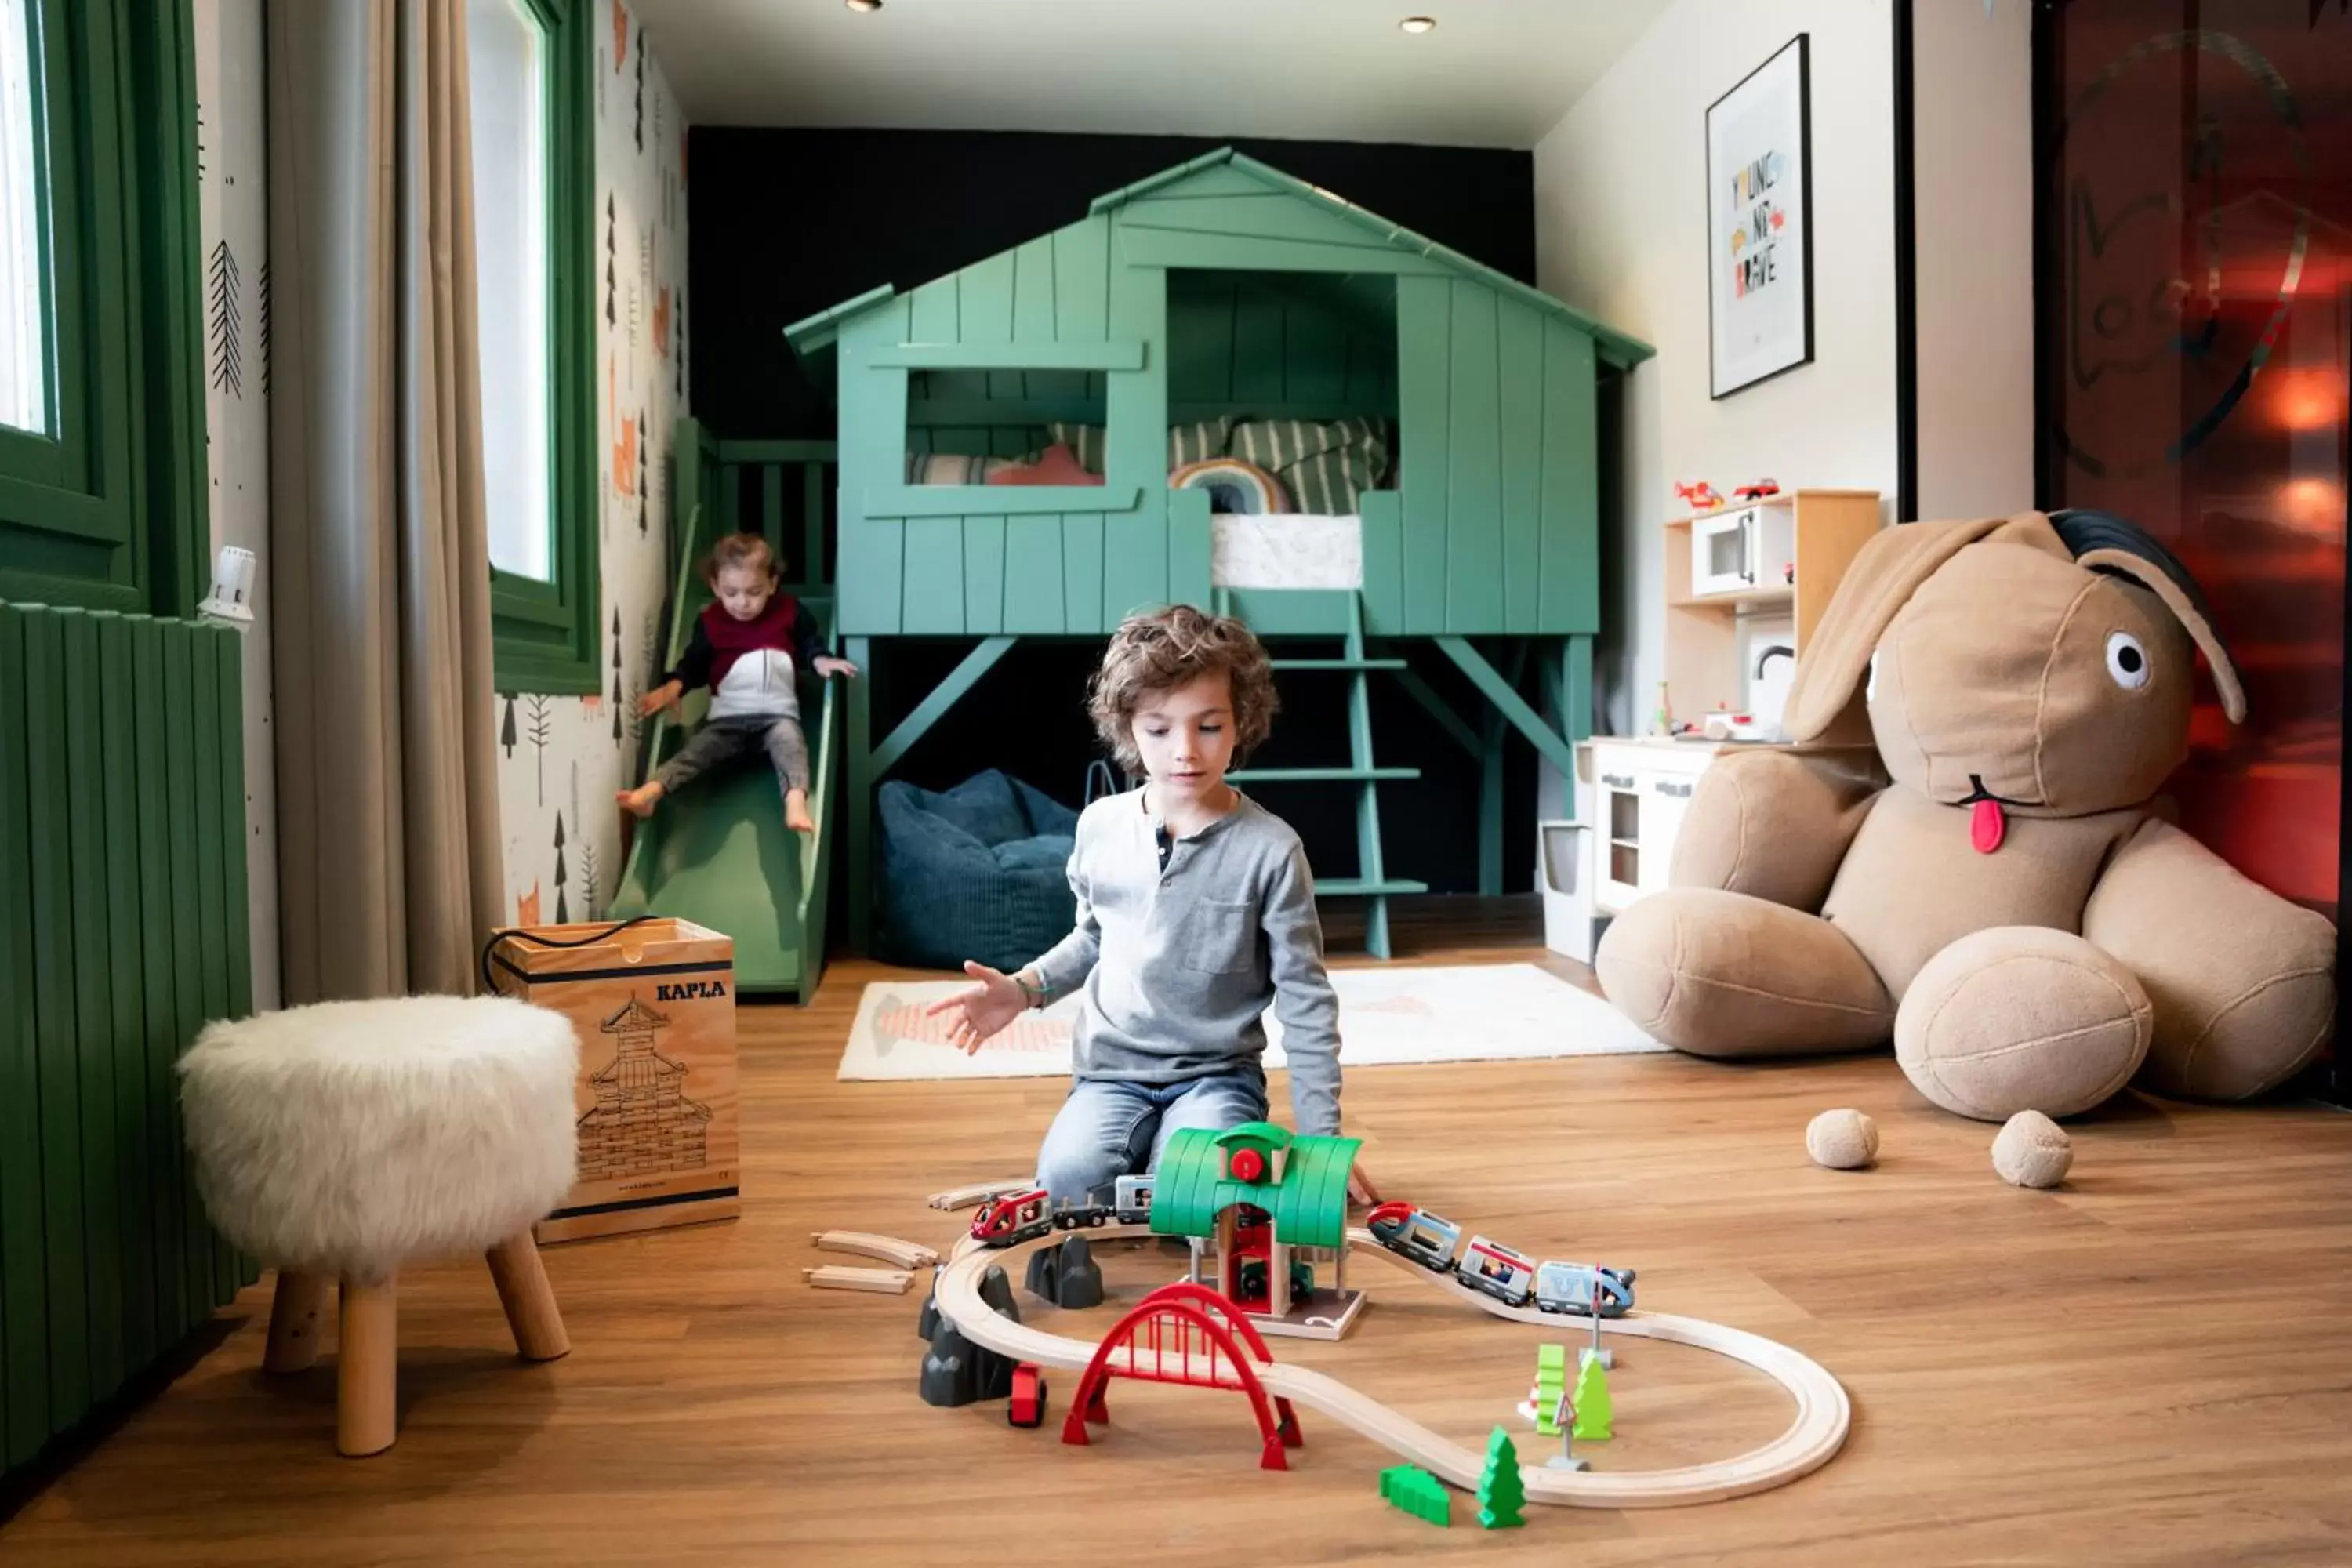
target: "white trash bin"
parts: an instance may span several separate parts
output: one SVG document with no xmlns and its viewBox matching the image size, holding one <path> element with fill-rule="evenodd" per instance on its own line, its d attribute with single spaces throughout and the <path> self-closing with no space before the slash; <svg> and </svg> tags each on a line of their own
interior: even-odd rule
<svg viewBox="0 0 2352 1568">
<path fill-rule="evenodd" d="M 1587 841 L 1591 830 L 1588 825 L 1564 820 L 1538 821 L 1538 856 L 1535 880 L 1543 896 L 1547 949 L 1590 965 L 1596 942 Z"/>
</svg>

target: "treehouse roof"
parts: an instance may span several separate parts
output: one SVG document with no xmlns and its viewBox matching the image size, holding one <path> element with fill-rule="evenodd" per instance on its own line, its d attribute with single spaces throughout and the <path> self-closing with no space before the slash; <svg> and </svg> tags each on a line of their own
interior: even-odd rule
<svg viewBox="0 0 2352 1568">
<path fill-rule="evenodd" d="M 1139 202 L 1182 196 L 1218 195 L 1262 198 L 1269 192 L 1295 199 L 1324 218 L 1378 238 L 1379 247 L 1365 247 L 1360 238 L 1342 242 L 1364 253 L 1345 262 L 1297 268 L 1309 272 L 1431 272 L 1431 262 L 1567 322 L 1592 338 L 1601 361 L 1625 370 L 1655 353 L 1654 348 L 1550 296 L 1309 183 L 1228 148 L 1218 150 L 1098 197 L 1089 206 L 1090 218 L 1120 213 Z M 795 353 L 808 361 L 831 350 L 845 321 L 900 297 L 895 286 L 884 284 L 783 329 Z M 1227 239 L 1234 250 L 1234 268 L 1247 269 L 1253 245 L 1305 243 L 1304 235 L 1330 232 L 1328 222 L 1308 224 L 1302 231 L 1243 235 L 1198 230 L 1203 239 Z"/>
</svg>

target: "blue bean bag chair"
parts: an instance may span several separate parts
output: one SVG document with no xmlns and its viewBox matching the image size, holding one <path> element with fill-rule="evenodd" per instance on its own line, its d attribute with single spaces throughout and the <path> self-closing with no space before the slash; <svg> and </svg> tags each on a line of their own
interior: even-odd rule
<svg viewBox="0 0 2352 1568">
<path fill-rule="evenodd" d="M 874 956 L 887 963 L 958 970 L 968 957 L 1011 973 L 1066 936 L 1075 920 L 1075 900 L 1067 883 L 1066 866 L 1074 847 L 1076 814 L 1017 778 L 990 769 L 939 794 L 899 781 L 886 782 L 878 790 L 882 887 Z"/>
</svg>

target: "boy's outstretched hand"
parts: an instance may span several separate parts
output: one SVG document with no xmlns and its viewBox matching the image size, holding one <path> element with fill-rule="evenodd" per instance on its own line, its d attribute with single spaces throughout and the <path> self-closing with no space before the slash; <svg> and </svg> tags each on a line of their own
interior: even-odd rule
<svg viewBox="0 0 2352 1568">
<path fill-rule="evenodd" d="M 639 707 L 641 716 L 650 716 L 662 709 L 677 702 L 682 694 L 682 683 L 674 679 L 666 681 L 646 693 L 640 700 Z"/>
<path fill-rule="evenodd" d="M 860 674 L 859 668 L 851 661 L 833 656 L 819 656 L 813 660 L 813 668 L 821 678 L 837 674 L 848 678 L 855 678 Z"/>
<path fill-rule="evenodd" d="M 1377 1206 L 1381 1201 L 1378 1190 L 1359 1161 L 1351 1165 L 1349 1182 L 1349 1195 L 1351 1203 L 1368 1207 Z"/>
<path fill-rule="evenodd" d="M 950 1042 L 969 1054 L 975 1054 L 982 1044 L 1020 1016 L 1027 1007 L 1027 996 L 1011 977 L 997 970 L 973 961 L 965 962 L 964 972 L 980 983 L 926 1008 L 927 1017 L 952 1012 L 958 1015 L 950 1029 Z"/>
</svg>

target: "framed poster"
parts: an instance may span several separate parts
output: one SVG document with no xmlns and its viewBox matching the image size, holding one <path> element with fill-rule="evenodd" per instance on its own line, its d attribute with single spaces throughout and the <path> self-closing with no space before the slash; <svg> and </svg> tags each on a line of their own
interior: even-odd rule
<svg viewBox="0 0 2352 1568">
<path fill-rule="evenodd" d="M 1808 35 L 1801 34 L 1707 108 L 1706 125 L 1711 396 L 1720 398 L 1813 360 L 1813 334 L 1810 189 Z"/>
</svg>

